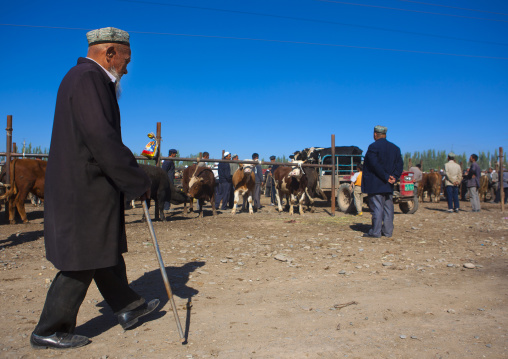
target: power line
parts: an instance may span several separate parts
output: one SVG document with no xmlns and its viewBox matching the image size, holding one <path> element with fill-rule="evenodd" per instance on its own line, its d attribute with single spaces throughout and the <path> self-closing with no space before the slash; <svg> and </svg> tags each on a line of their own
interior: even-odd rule
<svg viewBox="0 0 508 359">
<path fill-rule="evenodd" d="M 126 30 L 127 32 L 132 33 L 150 35 L 180 36 L 187 37 L 214 38 L 218 39 L 237 40 L 252 41 L 278 43 L 321 46 L 349 48 L 385 51 L 413 53 L 435 55 L 476 58 L 492 59 L 503 60 L 508 60 L 508 57 L 500 57 L 477 55 L 446 53 L 424 51 L 414 50 L 394 49 L 362 46 L 335 44 L 308 42 L 300 41 L 282 40 L 251 38 L 211 35 L 190 34 L 159 32 L 150 32 L 142 31 Z M 8 24 L 0 24 L 0 26 L 26 27 L 33 28 L 41 28 L 65 30 L 76 30 L 89 31 L 94 29 L 84 28 L 77 28 L 63 27 L 30 25 Z"/>
<path fill-rule="evenodd" d="M 503 15 L 508 16 L 508 14 L 495 12 L 484 10 L 473 9 L 457 7 L 447 5 L 437 4 L 428 3 L 411 0 L 396 0 L 399 1 L 413 3 L 431 6 L 442 7 L 468 11 L 478 12 L 487 13 L 498 15 Z"/>
<path fill-rule="evenodd" d="M 352 27 L 377 30 L 414 35 L 439 38 L 464 41 L 477 43 L 490 44 L 504 46 L 508 46 L 508 44 L 504 43 L 495 42 L 478 40 L 474 40 L 456 37 L 415 32 L 400 30 L 369 26 L 338 22 L 323 20 L 277 15 L 261 13 L 214 8 L 165 3 L 151 1 L 135 0 L 118 0 L 116 1 L 142 4 L 155 5 L 184 8 L 204 10 L 220 12 L 241 14 L 285 19 L 299 21 L 347 26 Z"/>
<path fill-rule="evenodd" d="M 459 15 L 438 13 L 416 10 L 405 9 L 388 7 L 375 5 L 362 4 L 346 2 L 339 1 L 333 0 L 314 0 L 316 1 L 334 3 L 346 5 L 351 5 L 355 6 L 368 7 L 384 9 L 401 11 L 419 13 L 429 14 L 434 15 L 454 17 L 471 19 L 488 21 L 501 22 L 508 22 L 508 20 L 502 20 L 483 18 L 474 17 Z"/>
</svg>

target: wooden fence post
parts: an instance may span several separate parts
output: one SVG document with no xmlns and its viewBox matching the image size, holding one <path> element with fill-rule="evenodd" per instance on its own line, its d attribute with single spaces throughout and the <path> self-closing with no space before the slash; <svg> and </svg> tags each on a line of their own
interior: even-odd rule
<svg viewBox="0 0 508 359">
<path fill-rule="evenodd" d="M 503 177 L 504 179 L 503 160 L 503 147 L 499 147 L 499 179 L 498 184 L 499 182 L 499 187 L 501 203 L 501 209 L 503 213 L 504 211 L 504 203 L 505 197 L 504 188 L 504 184 Z"/>
<path fill-rule="evenodd" d="M 335 217 L 336 192 L 335 189 L 335 173 L 336 169 L 335 162 L 335 136 L 333 133 L 331 136 L 331 148 L 332 164 L 331 191 L 331 215 Z"/>
<path fill-rule="evenodd" d="M 156 161 L 156 166 L 159 167 L 160 167 L 161 163 L 161 122 L 157 122 L 156 137 L 157 148 Z"/>
<path fill-rule="evenodd" d="M 6 183 L 10 183 L 10 164 L 11 160 L 12 138 L 12 115 L 8 115 L 7 117 L 6 138 L 6 163 L 5 161 L 6 169 Z"/>
</svg>

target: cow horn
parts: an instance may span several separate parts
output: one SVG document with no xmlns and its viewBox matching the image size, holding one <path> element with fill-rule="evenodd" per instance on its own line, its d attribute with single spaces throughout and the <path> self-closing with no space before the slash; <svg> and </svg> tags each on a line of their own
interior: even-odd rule
<svg viewBox="0 0 508 359">
<path fill-rule="evenodd" d="M 198 167 L 199 161 L 196 165 L 195 171 L 194 172 L 192 176 L 190 177 L 195 177 Z"/>
</svg>

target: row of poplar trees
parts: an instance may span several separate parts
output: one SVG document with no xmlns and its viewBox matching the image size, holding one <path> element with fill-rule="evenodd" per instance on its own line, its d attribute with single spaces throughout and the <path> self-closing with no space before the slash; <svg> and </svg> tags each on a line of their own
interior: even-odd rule
<svg viewBox="0 0 508 359">
<path fill-rule="evenodd" d="M 404 161 L 404 169 L 409 169 L 409 159 L 411 159 L 413 165 L 421 163 L 422 165 L 422 171 L 427 172 L 431 169 L 438 171 L 445 168 L 444 166 L 447 161 L 447 156 L 450 151 L 438 151 L 434 150 L 421 151 L 415 151 L 412 155 L 410 152 L 406 152 L 403 157 Z M 499 159 L 498 150 L 496 149 L 492 155 L 490 151 L 485 152 L 483 151 L 476 153 L 478 156 L 478 164 L 482 170 L 486 170 L 491 167 L 495 169 Z M 471 154 L 456 154 L 455 161 L 460 164 L 461 163 L 463 169 L 465 169 L 470 165 L 469 160 Z M 503 162 L 503 167 L 507 169 L 507 155 L 505 151 Z"/>
</svg>

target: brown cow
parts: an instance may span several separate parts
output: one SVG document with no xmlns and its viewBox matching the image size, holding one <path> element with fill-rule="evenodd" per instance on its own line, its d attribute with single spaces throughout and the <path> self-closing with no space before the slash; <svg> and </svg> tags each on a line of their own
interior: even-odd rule
<svg viewBox="0 0 508 359">
<path fill-rule="evenodd" d="M 23 222 L 28 224 L 28 221 L 24 206 L 24 204 L 29 192 L 42 199 L 44 199 L 44 187 L 47 162 L 45 161 L 30 159 L 14 159 L 10 165 L 10 188 L 0 199 L 7 199 L 9 202 L 9 220 L 11 224 L 15 224 L 15 209 L 17 208 Z"/>
<path fill-rule="evenodd" d="M 278 211 L 282 213 L 282 205 L 281 205 L 283 196 L 285 196 L 290 208 L 288 213 L 291 215 L 295 214 L 293 208 L 297 200 L 298 202 L 300 215 L 303 215 L 303 206 L 306 194 L 305 192 L 307 185 L 307 178 L 301 167 L 290 168 L 286 166 L 282 166 L 277 168 L 273 174 L 273 178 L 275 183 L 276 195 L 278 203 Z"/>
<path fill-rule="evenodd" d="M 234 205 L 232 210 L 232 214 L 236 214 L 237 206 L 241 196 L 243 200 L 243 204 L 245 205 L 246 197 L 249 205 L 249 214 L 253 214 L 253 201 L 252 197 L 255 187 L 255 175 L 253 169 L 253 165 L 249 165 L 239 164 L 239 168 L 234 172 L 232 180 L 234 191 Z"/>
<path fill-rule="evenodd" d="M 489 179 L 487 175 L 482 175 L 480 179 L 480 186 L 478 190 L 480 200 L 481 200 L 483 196 L 484 203 L 485 202 L 487 201 L 487 193 L 489 190 Z"/>
<path fill-rule="evenodd" d="M 207 167 L 199 167 L 195 164 L 188 167 L 183 171 L 182 183 L 184 192 L 189 196 L 190 211 L 193 211 L 193 199 L 196 198 L 199 203 L 199 217 L 203 218 L 203 206 L 205 201 L 209 201 L 212 207 L 213 215 L 216 216 L 215 199 L 215 178 L 211 169 Z M 187 202 L 184 203 L 184 213 L 188 214 L 187 206 Z"/>
<path fill-rule="evenodd" d="M 425 173 L 422 175 L 422 179 L 418 184 L 418 193 L 419 201 L 423 204 L 423 194 L 426 190 L 428 195 L 431 202 L 439 202 L 440 198 L 441 188 L 441 184 L 442 176 L 437 172 L 433 172 L 429 173 Z M 432 200 L 432 194 L 434 194 L 434 200 Z"/>
</svg>

